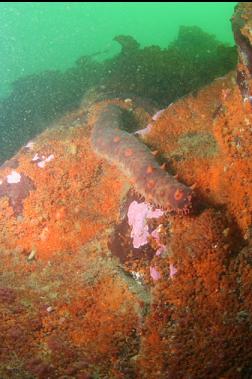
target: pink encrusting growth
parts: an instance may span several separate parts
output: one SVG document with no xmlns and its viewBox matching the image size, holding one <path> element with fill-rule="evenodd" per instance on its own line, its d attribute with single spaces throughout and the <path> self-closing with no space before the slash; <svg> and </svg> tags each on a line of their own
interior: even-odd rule
<svg viewBox="0 0 252 379">
<path fill-rule="evenodd" d="M 152 124 L 148 124 L 144 129 L 141 129 L 135 132 L 135 134 L 142 136 L 144 136 L 148 134 L 151 130 L 153 125 Z"/>
<path fill-rule="evenodd" d="M 171 263 L 169 267 L 170 273 L 170 278 L 173 278 L 177 273 L 177 268 Z"/>
<path fill-rule="evenodd" d="M 166 252 L 166 247 L 165 245 L 161 243 L 160 238 L 160 231 L 159 227 L 162 226 L 162 224 L 160 224 L 158 228 L 155 229 L 151 234 L 151 236 L 155 239 L 158 246 L 158 250 L 156 251 L 156 255 L 159 256 Z"/>
<path fill-rule="evenodd" d="M 153 125 L 154 124 L 150 123 L 143 129 L 141 129 L 135 132 L 135 134 L 142 136 L 146 136 L 151 130 L 153 126 Z M 154 121 L 157 121 L 165 110 L 166 109 L 162 109 L 158 111 L 152 116 L 152 120 Z"/>
<path fill-rule="evenodd" d="M 149 148 L 142 143 L 133 135 L 123 130 L 122 111 L 119 106 L 109 104 L 99 109 L 92 132 L 91 141 L 94 151 L 119 168 L 124 174 L 128 176 L 137 191 L 144 196 L 147 201 L 166 210 L 173 210 L 178 212 L 189 213 L 192 203 L 192 189 L 179 182 L 159 166 Z"/>
<path fill-rule="evenodd" d="M 166 109 L 162 109 L 158 111 L 152 116 L 152 120 L 157 121 L 155 120 L 159 120 L 158 119 L 162 114 L 165 110 Z"/>
<path fill-rule="evenodd" d="M 149 204 L 144 202 L 140 203 L 133 201 L 130 205 L 128 211 L 128 223 L 132 228 L 131 232 L 131 236 L 133 239 L 133 244 L 134 248 L 138 248 L 148 243 L 148 239 L 150 235 L 149 228 L 147 223 L 147 219 L 155 218 L 159 218 L 163 215 L 163 211 L 159 209 L 152 210 Z"/>
<path fill-rule="evenodd" d="M 160 279 L 161 279 L 161 275 L 159 271 L 153 266 L 150 266 L 150 275 L 153 280 L 156 281 Z"/>
</svg>

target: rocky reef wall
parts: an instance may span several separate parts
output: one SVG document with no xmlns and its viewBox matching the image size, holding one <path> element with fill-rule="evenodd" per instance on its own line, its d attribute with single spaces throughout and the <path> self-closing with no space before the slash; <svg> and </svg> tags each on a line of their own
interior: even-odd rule
<svg viewBox="0 0 252 379">
<path fill-rule="evenodd" d="M 0 168 L 0 244 L 1 248 L 0 285 L 0 340 L 0 377 L 5 378 L 74 378 L 78 379 L 97 378 L 109 379 L 134 378 L 246 379 L 252 376 L 252 219 L 252 117 L 250 100 L 245 99 L 236 72 L 230 72 L 197 92 L 180 99 L 161 112 L 137 96 L 102 99 L 97 89 L 87 95 L 78 109 L 65 115 L 59 122 L 32 140 Z M 146 145 L 164 172 L 193 191 L 193 208 L 188 214 L 163 209 L 139 192 L 127 169 L 132 155 L 124 155 L 123 167 L 95 151 L 92 142 L 93 134 L 103 108 L 108 110 L 112 106 L 121 108 L 123 129 Z M 241 2 L 234 12 L 242 12 L 250 6 Z M 108 136 L 102 128 L 98 137 L 102 139 Z M 141 168 L 141 161 L 135 160 L 134 165 Z M 251 19 L 247 18 L 244 23 L 250 26 Z"/>
</svg>

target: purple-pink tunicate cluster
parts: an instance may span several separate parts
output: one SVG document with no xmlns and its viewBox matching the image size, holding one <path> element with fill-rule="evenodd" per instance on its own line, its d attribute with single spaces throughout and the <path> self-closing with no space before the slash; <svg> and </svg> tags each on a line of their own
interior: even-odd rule
<svg viewBox="0 0 252 379">
<path fill-rule="evenodd" d="M 158 250 L 156 251 L 156 255 L 158 256 L 164 253 L 166 249 L 166 246 L 160 242 L 159 227 L 155 229 L 151 234 L 151 235 L 156 241 L 158 245 Z"/>
<path fill-rule="evenodd" d="M 165 110 L 166 109 L 162 109 L 158 111 L 152 116 L 152 120 L 155 121 L 158 119 Z"/>
<path fill-rule="evenodd" d="M 153 124 L 151 123 L 149 124 L 144 128 L 137 131 L 134 133 L 142 136 L 143 136 L 147 135 L 151 130 L 153 126 Z M 158 119 L 165 110 L 166 109 L 162 109 L 158 111 L 157 110 L 156 115 L 155 113 L 152 117 L 153 122 L 154 121 L 158 120 Z"/>
<path fill-rule="evenodd" d="M 151 131 L 153 125 L 152 124 L 148 124 L 146 127 L 135 132 L 135 134 L 142 135 L 140 136 L 145 136 L 147 134 Z"/>
<path fill-rule="evenodd" d="M 162 276 L 160 272 L 154 266 L 150 266 L 150 275 L 153 280 L 153 281 L 157 281 L 157 280 L 161 279 Z M 172 280 L 175 275 L 176 275 L 177 271 L 176 267 L 171 263 L 169 266 L 169 275 Z"/>
<path fill-rule="evenodd" d="M 176 267 L 171 263 L 169 267 L 170 273 L 169 272 L 170 278 L 172 278 L 176 275 L 177 271 Z"/>
<path fill-rule="evenodd" d="M 162 216 L 164 212 L 160 209 L 152 210 L 150 204 L 145 202 L 139 203 L 137 201 L 133 201 L 130 205 L 128 211 L 128 223 L 132 228 L 131 233 L 131 237 L 133 240 L 133 244 L 134 248 L 138 248 L 148 243 L 148 237 L 150 236 L 149 229 L 147 222 L 147 219 L 158 218 Z"/>
<path fill-rule="evenodd" d="M 160 279 L 161 279 L 161 275 L 159 271 L 153 266 L 150 266 L 150 275 L 153 280 L 156 281 Z"/>
<path fill-rule="evenodd" d="M 152 209 L 149 203 L 144 202 L 138 203 L 137 201 L 133 201 L 129 206 L 127 215 L 128 217 L 128 222 L 131 227 L 131 237 L 133 240 L 133 244 L 134 248 L 139 248 L 144 245 L 148 244 L 148 239 L 151 235 L 156 241 L 158 246 L 158 248 L 155 255 L 159 256 L 166 251 L 166 246 L 160 242 L 160 236 L 159 234 L 160 230 L 160 226 L 158 227 L 150 233 L 149 228 L 147 221 L 148 219 L 157 218 L 161 217 L 164 212 L 160 209 Z M 157 281 L 161 278 L 161 274 L 154 266 L 150 266 L 150 275 L 153 281 Z M 169 275 L 171 279 L 176 275 L 177 271 L 176 267 L 172 264 L 170 264 L 169 269 Z"/>
</svg>

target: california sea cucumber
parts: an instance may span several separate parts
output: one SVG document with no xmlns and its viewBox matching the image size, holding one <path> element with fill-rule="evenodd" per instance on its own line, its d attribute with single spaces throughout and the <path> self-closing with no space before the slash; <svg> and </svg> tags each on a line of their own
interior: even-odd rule
<svg viewBox="0 0 252 379">
<path fill-rule="evenodd" d="M 92 146 L 95 152 L 103 157 L 111 163 L 115 165 L 130 179 L 133 184 L 135 189 L 149 201 L 157 206 L 169 211 L 174 211 L 185 214 L 189 213 L 192 206 L 192 198 L 193 192 L 191 188 L 179 182 L 161 168 L 155 160 L 149 148 L 141 142 L 133 135 L 123 130 L 122 111 L 119 106 L 110 104 L 99 109 L 92 132 L 91 139 Z"/>
</svg>

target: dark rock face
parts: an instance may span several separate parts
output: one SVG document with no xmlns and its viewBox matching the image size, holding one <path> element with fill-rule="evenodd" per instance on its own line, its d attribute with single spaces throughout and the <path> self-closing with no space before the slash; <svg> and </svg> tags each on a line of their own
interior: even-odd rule
<svg viewBox="0 0 252 379">
<path fill-rule="evenodd" d="M 241 91 L 243 98 L 249 100 L 252 95 L 251 79 L 252 77 L 252 35 L 251 31 L 252 23 L 252 5 L 249 1 L 248 3 L 241 2 L 236 6 L 234 14 L 232 20 L 232 25 L 234 36 L 236 43 L 238 52 L 239 62 L 237 69 L 237 81 Z"/>
</svg>

